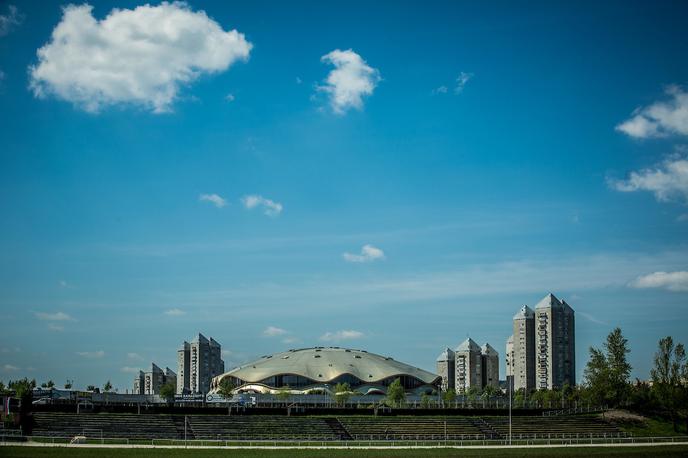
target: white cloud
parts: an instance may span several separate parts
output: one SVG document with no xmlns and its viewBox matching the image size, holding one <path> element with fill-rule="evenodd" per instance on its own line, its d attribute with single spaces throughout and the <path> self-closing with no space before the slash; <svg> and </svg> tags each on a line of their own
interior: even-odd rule
<svg viewBox="0 0 688 458">
<path fill-rule="evenodd" d="M 362 332 L 354 330 L 340 330 L 335 332 L 327 332 L 320 337 L 320 340 L 325 341 L 331 341 L 335 342 L 339 341 L 359 339 L 365 336 Z"/>
<path fill-rule="evenodd" d="M 69 321 L 74 319 L 71 316 L 63 312 L 50 313 L 44 312 L 34 312 L 34 314 L 38 319 L 48 321 Z"/>
<path fill-rule="evenodd" d="M 245 40 L 244 35 L 235 30 L 225 32 L 219 24 L 201 11 L 194 12 L 185 2 L 163 2 L 157 6 L 145 5 L 131 9 L 114 9 L 101 21 L 93 17 L 91 5 L 68 5 L 64 9 L 62 18 L 53 31 L 51 40 L 37 51 L 38 63 L 30 68 L 30 86 L 36 97 L 56 96 L 90 112 L 96 112 L 107 106 L 119 104 L 137 104 L 158 113 L 170 111 L 181 86 L 187 86 L 204 73 L 210 74 L 224 71 L 237 60 L 247 60 L 253 45 Z"/>
<path fill-rule="evenodd" d="M 49 323 L 48 325 L 48 329 L 50 330 L 59 332 L 64 331 L 64 326 L 55 324 L 56 323 Z"/>
<path fill-rule="evenodd" d="M 654 168 L 649 168 L 638 171 L 631 172 L 627 180 L 609 180 L 609 184 L 613 189 L 623 192 L 646 191 L 652 192 L 658 201 L 669 201 L 677 199 L 688 202 L 688 157 L 683 157 L 679 155 L 671 155 Z"/>
<path fill-rule="evenodd" d="M 363 263 L 372 262 L 377 260 L 381 260 L 385 259 L 385 255 L 382 250 L 369 244 L 367 244 L 362 247 L 360 254 L 354 254 L 346 252 L 342 255 L 345 260 L 349 262 L 359 263 Z"/>
<path fill-rule="evenodd" d="M 88 351 L 78 352 L 76 352 L 76 354 L 82 357 L 90 359 L 97 359 L 101 358 L 105 356 L 105 352 L 101 350 L 97 351 L 89 352 Z"/>
<path fill-rule="evenodd" d="M 269 199 L 263 197 L 259 195 L 248 195 L 243 197 L 242 197 L 241 201 L 246 209 L 252 209 L 257 207 L 261 207 L 263 209 L 263 213 L 268 216 L 275 217 L 281 214 L 283 208 L 282 204 Z"/>
<path fill-rule="evenodd" d="M 0 37 L 9 34 L 14 28 L 22 23 L 24 19 L 24 15 L 20 13 L 16 6 L 12 5 L 8 5 L 7 10 L 7 14 L 0 15 Z"/>
<path fill-rule="evenodd" d="M 688 291 L 688 271 L 683 271 L 667 272 L 659 271 L 644 276 L 640 276 L 628 284 L 634 288 L 663 288 L 668 290 L 677 292 Z"/>
<path fill-rule="evenodd" d="M 3 370 L 7 372 L 11 372 L 18 371 L 19 369 L 19 367 L 10 364 L 6 364 L 3 366 Z"/>
<path fill-rule="evenodd" d="M 631 118 L 616 126 L 616 130 L 620 131 L 632 137 L 639 138 L 664 137 L 672 134 L 683 135 L 688 135 L 688 94 L 680 86 L 670 85 L 664 92 L 672 98 L 667 101 L 656 102 L 646 107 L 636 109 Z"/>
<path fill-rule="evenodd" d="M 209 202 L 216 206 L 217 208 L 221 208 L 226 206 L 227 204 L 226 200 L 217 194 L 213 193 L 214 194 L 203 194 L 199 195 L 199 201 L 204 202 Z"/>
<path fill-rule="evenodd" d="M 140 354 L 133 352 L 129 352 L 131 353 L 127 353 L 127 358 L 131 360 L 136 360 L 140 361 L 144 359 L 143 358 Z"/>
<path fill-rule="evenodd" d="M 433 95 L 442 94 L 446 94 L 448 91 L 448 87 L 443 85 L 433 89 L 432 93 Z"/>
<path fill-rule="evenodd" d="M 232 94 L 230 93 L 225 96 L 225 100 L 228 102 L 233 102 L 235 100 L 235 96 Z"/>
<path fill-rule="evenodd" d="M 269 326 L 262 332 L 263 336 L 270 337 L 272 337 L 284 335 L 288 333 L 286 330 L 278 327 L 273 326 Z"/>
<path fill-rule="evenodd" d="M 318 90 L 329 93 L 331 107 L 335 113 L 342 114 L 351 108 L 362 109 L 363 105 L 363 96 L 371 96 L 377 84 L 381 79 L 378 70 L 367 65 L 360 55 L 350 49 L 344 51 L 337 49 L 321 57 L 321 61 L 330 64 L 335 67 L 328 75 L 323 86 L 319 86 Z"/>
<path fill-rule="evenodd" d="M 137 367 L 123 366 L 120 370 L 125 373 L 138 373 L 141 369 Z"/>
<path fill-rule="evenodd" d="M 459 94 L 464 91 L 463 90 L 468 81 L 473 78 L 474 74 L 461 71 L 459 75 L 456 80 L 456 85 L 454 89 L 455 94 Z"/>
<path fill-rule="evenodd" d="M 685 213 L 680 215 L 675 219 L 679 222 L 684 222 L 688 221 L 688 213 Z"/>
<path fill-rule="evenodd" d="M 178 308 L 173 308 L 165 311 L 164 314 L 168 316 L 182 316 L 186 314 L 186 312 Z"/>
</svg>

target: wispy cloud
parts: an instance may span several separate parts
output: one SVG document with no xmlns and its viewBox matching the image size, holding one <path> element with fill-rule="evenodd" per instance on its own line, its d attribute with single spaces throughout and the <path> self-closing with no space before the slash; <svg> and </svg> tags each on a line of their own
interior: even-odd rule
<svg viewBox="0 0 688 458">
<path fill-rule="evenodd" d="M 683 271 L 667 272 L 659 271 L 646 275 L 640 276 L 628 284 L 634 288 L 660 288 L 678 292 L 683 292 L 688 291 L 688 271 Z"/>
<path fill-rule="evenodd" d="M 224 99 L 228 102 L 231 102 L 235 101 L 235 96 L 232 94 L 230 93 L 226 95 Z"/>
<path fill-rule="evenodd" d="M 592 315 L 588 313 L 580 311 L 581 310 L 576 310 L 576 314 L 595 324 L 603 325 L 607 325 L 609 324 L 605 322 L 596 318 Z"/>
<path fill-rule="evenodd" d="M 294 336 L 288 336 L 290 337 L 286 337 L 281 341 L 285 344 L 290 344 L 299 343 L 300 341 L 301 340 Z"/>
<path fill-rule="evenodd" d="M 75 320 L 71 316 L 65 313 L 60 311 L 60 312 L 51 313 L 45 312 L 34 312 L 34 314 L 38 319 L 46 321 L 68 321 Z"/>
<path fill-rule="evenodd" d="M 372 262 L 377 260 L 381 260 L 385 259 L 385 255 L 382 250 L 369 244 L 367 244 L 362 247 L 360 254 L 354 254 L 346 252 L 342 255 L 345 260 L 349 262 L 358 263 L 363 263 Z"/>
<path fill-rule="evenodd" d="M 456 85 L 454 89 L 454 93 L 458 95 L 462 93 L 467 83 L 473 78 L 474 75 L 475 74 L 461 71 L 459 75 L 456 80 Z"/>
<path fill-rule="evenodd" d="M 24 16 L 18 9 L 15 5 L 8 5 L 6 14 L 0 14 L 0 37 L 4 36 L 10 33 L 11 31 L 22 23 L 24 19 Z"/>
<path fill-rule="evenodd" d="M 670 135 L 688 135 L 688 92 L 678 85 L 669 85 L 664 92 L 669 96 L 669 100 L 656 102 L 646 107 L 636 108 L 631 118 L 616 126 L 616 130 L 636 138 L 664 137 Z"/>
<path fill-rule="evenodd" d="M 53 323 L 49 323 L 47 327 L 48 327 L 49 330 L 60 332 L 64 331 L 64 326 Z"/>
<path fill-rule="evenodd" d="M 82 357 L 90 359 L 99 359 L 104 357 L 105 356 L 105 352 L 101 350 L 97 350 L 99 351 L 90 351 L 92 352 L 86 351 L 76 352 L 76 354 Z"/>
<path fill-rule="evenodd" d="M 363 109 L 363 97 L 372 95 L 374 90 L 381 78 L 378 70 L 368 65 L 362 57 L 351 49 L 345 50 L 336 49 L 321 57 L 321 61 L 330 64 L 335 67 L 328 75 L 323 86 L 318 86 L 317 90 L 329 93 L 330 103 L 333 111 L 338 114 L 343 114 L 351 108 Z"/>
<path fill-rule="evenodd" d="M 354 330 L 341 330 L 333 332 L 327 332 L 320 337 L 320 341 L 332 342 L 336 342 L 348 340 L 353 340 L 362 338 L 364 335 L 362 332 Z"/>
<path fill-rule="evenodd" d="M 5 372 L 15 372 L 19 370 L 19 367 L 9 364 L 4 364 L 2 367 Z"/>
<path fill-rule="evenodd" d="M 263 329 L 262 335 L 268 337 L 282 336 L 283 335 L 288 334 L 288 331 L 284 329 L 278 327 L 272 326 L 268 326 L 264 331 Z"/>
<path fill-rule="evenodd" d="M 683 156 L 679 154 L 674 154 L 667 157 L 664 161 L 653 168 L 648 168 L 631 172 L 628 178 L 624 180 L 609 179 L 608 183 L 613 189 L 623 192 L 648 191 L 653 193 L 658 201 L 664 201 L 679 200 L 688 203 L 688 156 Z"/>
<path fill-rule="evenodd" d="M 120 371 L 126 373 L 138 373 L 141 369 L 137 367 L 136 367 L 125 366 L 121 368 Z"/>
<path fill-rule="evenodd" d="M 133 352 L 129 352 L 131 353 L 127 353 L 127 358 L 131 360 L 134 360 L 141 361 L 144 359 L 140 354 Z"/>
<path fill-rule="evenodd" d="M 448 87 L 444 85 L 442 85 L 432 90 L 432 94 L 435 95 L 442 94 L 446 94 L 448 91 Z"/>
<path fill-rule="evenodd" d="M 283 205 L 270 199 L 265 198 L 260 195 L 247 195 L 242 197 L 241 201 L 246 209 L 262 208 L 264 214 L 268 216 L 275 217 L 280 215 L 283 209 Z"/>
<path fill-rule="evenodd" d="M 213 193 L 211 194 L 199 194 L 199 201 L 204 202 L 209 202 L 218 208 L 226 207 L 227 203 L 226 200 L 218 194 Z"/>
<path fill-rule="evenodd" d="M 163 313 L 168 316 L 182 316 L 186 314 L 186 312 L 185 311 L 178 308 L 171 308 L 173 309 L 169 309 L 164 312 Z"/>
</svg>

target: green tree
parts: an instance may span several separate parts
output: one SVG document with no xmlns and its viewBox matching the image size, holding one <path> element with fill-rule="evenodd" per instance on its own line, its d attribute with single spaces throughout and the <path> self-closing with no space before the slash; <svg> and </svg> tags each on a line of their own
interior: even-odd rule
<svg viewBox="0 0 688 458">
<path fill-rule="evenodd" d="M 218 393 L 226 400 L 228 408 L 228 414 L 231 415 L 231 401 L 235 387 L 231 380 L 229 378 L 225 378 L 221 380 L 221 381 L 218 387 Z"/>
<path fill-rule="evenodd" d="M 291 395 L 291 390 L 290 392 L 289 386 L 286 385 L 280 388 L 279 388 L 276 395 L 278 400 L 279 400 L 283 402 L 287 401 Z"/>
<path fill-rule="evenodd" d="M 584 373 L 586 387 L 588 388 L 590 397 L 593 402 L 601 405 L 606 404 L 613 406 L 618 406 L 627 403 L 630 390 L 629 382 L 631 367 L 627 360 L 627 355 L 629 351 L 627 339 L 623 337 L 621 329 L 616 327 L 608 336 L 603 351 L 590 346 L 590 357 Z"/>
<path fill-rule="evenodd" d="M 684 346 L 680 343 L 675 345 L 671 336 L 667 336 L 659 341 L 659 347 L 654 359 L 654 367 L 651 371 L 651 376 L 653 383 L 653 390 L 660 404 L 672 420 L 675 431 L 678 431 L 678 413 L 686 409 L 685 405 L 688 400 L 686 394 L 688 379 L 688 366 L 686 362 L 686 355 Z"/>
<path fill-rule="evenodd" d="M 446 405 L 451 405 L 455 402 L 456 398 L 456 394 L 455 390 L 451 389 L 450 389 L 444 392 L 443 391 L 442 398 Z"/>
<path fill-rule="evenodd" d="M 427 393 L 423 393 L 421 396 L 420 402 L 420 406 L 425 409 L 429 408 L 432 404 L 433 402 L 433 398 Z"/>
<path fill-rule="evenodd" d="M 36 386 L 35 380 L 30 381 L 26 378 L 14 381 L 9 381 L 8 386 L 10 390 L 14 390 L 17 398 L 25 398 Z"/>
<path fill-rule="evenodd" d="M 337 404 L 344 405 L 348 400 L 352 394 L 351 388 L 348 383 L 344 382 L 344 383 L 337 383 L 334 389 L 335 395 L 335 399 Z"/>
<path fill-rule="evenodd" d="M 88 385 L 87 387 L 87 391 L 95 392 L 97 393 L 99 392 L 99 388 L 94 385 Z"/>
<path fill-rule="evenodd" d="M 105 384 L 103 388 L 103 391 L 107 393 L 111 391 L 113 387 L 109 379 Z"/>
<path fill-rule="evenodd" d="M 174 383 L 168 382 L 163 385 L 159 390 L 159 394 L 162 398 L 166 399 L 168 403 L 170 403 L 174 400 L 174 396 L 176 392 L 176 387 Z"/>
<path fill-rule="evenodd" d="M 73 384 L 73 383 L 71 380 L 67 380 L 65 384 L 64 385 L 64 389 L 66 389 L 68 390 L 72 388 Z"/>
<path fill-rule="evenodd" d="M 386 397 L 388 402 L 393 406 L 399 407 L 405 402 L 406 398 L 405 391 L 400 379 L 396 378 L 388 387 Z"/>
</svg>

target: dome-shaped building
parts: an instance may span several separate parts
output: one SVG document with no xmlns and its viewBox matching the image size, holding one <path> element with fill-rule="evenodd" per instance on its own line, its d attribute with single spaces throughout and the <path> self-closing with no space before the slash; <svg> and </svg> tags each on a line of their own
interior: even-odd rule
<svg viewBox="0 0 688 458">
<path fill-rule="evenodd" d="M 271 355 L 266 355 L 255 361 L 233 369 L 214 378 L 211 385 L 211 392 L 216 392 L 222 379 L 229 379 L 234 386 L 237 393 L 253 392 L 262 393 L 273 393 L 280 389 L 288 388 L 292 393 L 333 392 L 337 383 L 348 383 L 353 390 L 365 395 L 372 394 L 385 394 L 388 386 L 398 378 L 407 392 L 420 394 L 437 390 L 441 382 L 441 377 L 427 371 L 396 361 L 390 357 L 385 357 L 362 350 L 349 349 L 337 347 L 315 347 L 313 348 L 297 349 Z"/>
</svg>

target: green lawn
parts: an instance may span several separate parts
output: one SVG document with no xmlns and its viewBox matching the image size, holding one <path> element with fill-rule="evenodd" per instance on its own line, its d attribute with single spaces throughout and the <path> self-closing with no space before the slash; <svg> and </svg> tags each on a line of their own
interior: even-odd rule
<svg viewBox="0 0 688 458">
<path fill-rule="evenodd" d="M 660 447 L 596 447 L 576 448 L 568 447 L 552 449 L 525 449 L 515 450 L 497 449 L 493 450 L 439 449 L 411 450 L 265 450 L 258 449 L 248 450 L 194 450 L 172 449 L 88 449 L 66 448 L 14 447 L 0 447 L 0 455 L 4 458 L 42 458 L 76 457 L 121 458 L 138 457 L 142 458 L 183 457 L 214 458 L 230 456 L 234 458 L 250 457 L 254 458 L 265 457 L 271 458 L 292 457 L 314 458 L 319 457 L 335 458 L 340 457 L 374 457 L 378 458 L 431 457 L 492 457 L 496 458 L 509 457 L 546 457 L 557 456 L 557 458 L 576 457 L 644 457 L 648 456 L 679 457 L 688 456 L 688 446 L 662 446 Z"/>
<path fill-rule="evenodd" d="M 684 419 L 679 424 L 679 432 L 674 431 L 673 422 L 662 419 L 656 419 L 648 418 L 642 422 L 618 422 L 617 424 L 621 430 L 629 433 L 637 437 L 662 437 L 686 435 L 686 427 Z"/>
</svg>

